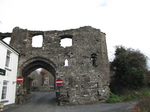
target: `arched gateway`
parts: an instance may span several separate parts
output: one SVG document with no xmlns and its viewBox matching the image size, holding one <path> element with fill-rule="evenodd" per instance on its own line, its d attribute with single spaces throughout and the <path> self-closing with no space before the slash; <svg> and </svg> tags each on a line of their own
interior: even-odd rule
<svg viewBox="0 0 150 112">
<path fill-rule="evenodd" d="M 50 72 L 51 74 L 52 72 L 52 74 L 55 78 L 56 70 L 56 66 L 49 60 L 45 58 L 41 57 L 36 57 L 32 58 L 28 60 L 24 63 L 22 64 L 22 68 L 19 68 L 22 70 L 19 70 L 23 72 L 21 73 L 23 77 L 24 75 L 24 77 L 29 75 L 30 73 L 38 68 L 43 68 Z"/>
<path fill-rule="evenodd" d="M 30 85 L 29 81 L 31 80 L 28 80 L 28 75 L 33 71 L 39 68 L 43 68 L 50 72 L 53 76 L 55 81 L 56 77 L 56 66 L 53 64 L 55 63 L 53 63 L 49 60 L 45 58 L 41 57 L 35 57 L 33 58 L 32 58 L 28 60 L 24 63 L 22 65 L 20 69 L 21 73 L 24 78 L 23 84 L 24 88 L 29 89 L 31 85 Z"/>
<path fill-rule="evenodd" d="M 82 27 L 78 29 L 74 29 L 62 31 L 31 31 L 26 29 L 22 29 L 18 27 L 14 28 L 11 34 L 11 40 L 10 44 L 20 52 L 19 64 L 18 69 L 18 76 L 21 75 L 25 77 L 32 71 L 36 69 L 41 67 L 49 71 L 53 75 L 55 79 L 60 78 L 63 80 L 63 85 L 59 87 L 59 94 L 60 104 L 82 104 L 91 103 L 99 101 L 105 101 L 109 96 L 109 66 L 108 61 L 106 41 L 105 34 L 98 29 L 93 28 L 89 26 L 85 26 L 87 27 Z M 39 35 L 43 37 L 43 43 L 41 47 L 32 47 L 32 38 Z M 68 38 L 72 40 L 72 44 L 68 47 L 61 47 L 61 40 L 65 40 L 63 39 Z M 28 82 L 24 81 L 26 82 L 20 87 L 22 87 Z M 1 36 L 4 38 L 6 35 Z M 5 34 L 8 35 L 10 34 Z"/>
</svg>

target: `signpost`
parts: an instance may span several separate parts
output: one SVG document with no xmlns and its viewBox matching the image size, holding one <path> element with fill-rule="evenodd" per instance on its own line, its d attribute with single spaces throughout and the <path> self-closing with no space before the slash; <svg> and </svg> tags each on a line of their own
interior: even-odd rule
<svg viewBox="0 0 150 112">
<path fill-rule="evenodd" d="M 18 95 L 17 93 L 18 104 L 20 104 L 20 97 L 18 96 L 22 95 L 20 93 L 20 88 L 21 84 L 20 83 L 22 83 L 24 79 L 22 76 L 18 76 L 17 79 L 17 83 L 19 83 L 18 87 Z"/>
<path fill-rule="evenodd" d="M 61 86 L 63 84 L 63 80 L 60 78 L 59 77 L 56 81 L 56 85 L 59 86 Z"/>
<path fill-rule="evenodd" d="M 56 80 L 56 84 L 58 87 L 58 91 L 56 91 L 56 95 L 58 104 L 59 107 L 60 105 L 60 87 L 62 86 L 63 82 L 64 81 L 60 78 L 59 78 L 57 79 Z"/>
<path fill-rule="evenodd" d="M 17 78 L 17 82 L 20 83 L 24 82 L 23 81 L 23 77 L 22 76 L 18 76 Z"/>
</svg>

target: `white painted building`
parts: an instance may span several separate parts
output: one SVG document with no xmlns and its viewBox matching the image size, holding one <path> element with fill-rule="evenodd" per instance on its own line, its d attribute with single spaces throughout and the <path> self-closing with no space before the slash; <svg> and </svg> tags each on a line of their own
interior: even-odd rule
<svg viewBox="0 0 150 112">
<path fill-rule="evenodd" d="M 16 89 L 16 85 L 17 71 L 18 63 L 19 53 L 13 48 L 4 42 L 5 41 L 0 40 L 0 102 L 5 102 L 4 105 L 7 105 L 15 103 Z"/>
</svg>

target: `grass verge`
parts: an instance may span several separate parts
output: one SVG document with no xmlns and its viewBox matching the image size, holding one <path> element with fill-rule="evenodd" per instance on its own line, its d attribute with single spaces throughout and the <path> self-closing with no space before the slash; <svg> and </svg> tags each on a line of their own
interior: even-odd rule
<svg viewBox="0 0 150 112">
<path fill-rule="evenodd" d="M 107 103 L 113 103 L 117 102 L 126 101 L 130 100 L 143 98 L 145 96 L 150 96 L 150 87 L 149 89 L 145 88 L 140 90 L 135 90 L 129 91 L 121 95 L 117 95 L 113 93 L 110 93 L 110 97 L 108 98 Z"/>
</svg>

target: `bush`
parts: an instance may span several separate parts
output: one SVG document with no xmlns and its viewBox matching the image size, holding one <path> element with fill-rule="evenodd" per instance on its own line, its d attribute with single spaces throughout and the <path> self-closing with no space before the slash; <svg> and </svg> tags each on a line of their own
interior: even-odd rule
<svg viewBox="0 0 150 112">
<path fill-rule="evenodd" d="M 118 46 L 116 49 L 115 53 L 115 57 L 113 61 L 111 62 L 110 67 L 113 78 L 114 79 L 111 79 L 110 87 L 112 91 L 112 92 L 116 93 L 121 92 L 119 93 L 124 92 L 124 89 L 132 90 L 133 89 L 137 89 L 142 87 L 145 86 L 146 83 L 145 76 L 147 70 L 146 59 L 145 55 L 143 54 L 139 51 L 131 49 L 127 49 L 122 46 Z"/>
<path fill-rule="evenodd" d="M 150 87 L 150 71 L 147 71 L 145 78 L 146 78 L 147 86 Z"/>
<path fill-rule="evenodd" d="M 110 97 L 108 98 L 107 103 L 112 103 L 119 102 L 120 101 L 120 97 L 119 96 L 112 93 L 110 93 Z"/>
</svg>

